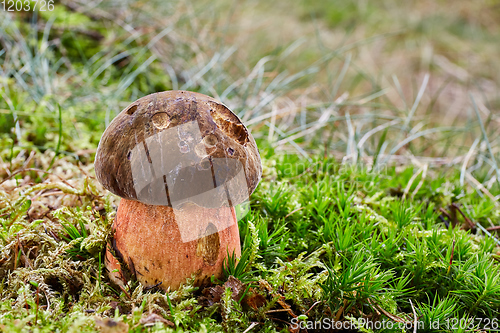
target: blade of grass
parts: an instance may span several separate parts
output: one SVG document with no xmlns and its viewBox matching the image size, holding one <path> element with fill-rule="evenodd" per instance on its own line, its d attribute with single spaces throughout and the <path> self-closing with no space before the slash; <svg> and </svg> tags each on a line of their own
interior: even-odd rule
<svg viewBox="0 0 500 333">
<path fill-rule="evenodd" d="M 469 96 L 472 102 L 481 130 L 483 135 L 483 139 L 485 140 L 491 159 L 493 162 L 497 177 L 496 178 L 498 184 L 500 185 L 500 171 L 498 167 L 497 162 L 493 153 L 491 145 L 483 123 L 475 100 L 472 94 L 470 93 L 469 92 Z"/>
<path fill-rule="evenodd" d="M 59 124 L 58 141 L 56 147 L 55 153 L 46 171 L 50 170 L 55 160 L 55 159 L 59 154 L 59 152 L 62 140 L 62 113 L 60 104 L 58 104 L 58 118 Z M 42 176 L 45 177 L 46 173 Z"/>
</svg>

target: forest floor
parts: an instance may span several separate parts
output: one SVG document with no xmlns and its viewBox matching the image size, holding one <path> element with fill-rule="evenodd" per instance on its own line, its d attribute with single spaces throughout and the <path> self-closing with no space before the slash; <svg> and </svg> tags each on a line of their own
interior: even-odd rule
<svg viewBox="0 0 500 333">
<path fill-rule="evenodd" d="M 498 330 L 500 313 L 500 170 L 498 166 L 500 89 L 499 37 L 500 7 L 493 1 L 420 1 L 416 3 L 389 1 L 326 1 L 315 4 L 299 0 L 294 7 L 285 1 L 145 2 L 140 0 L 126 3 L 115 1 L 95 3 L 62 1 L 50 12 L 1 13 L 0 34 L 0 330 L 8 332 L 158 332 L 162 331 L 237 332 L 325 331 L 335 323 L 354 332 L 474 332 Z M 254 135 L 263 161 L 263 179 L 250 199 L 251 211 L 239 223 L 243 254 L 239 261 L 227 262 L 224 280 L 196 288 L 189 279 L 178 291 L 147 289 L 133 281 L 123 290 L 110 282 L 102 260 L 120 198 L 103 189 L 96 179 L 93 164 L 98 143 L 107 123 L 131 102 L 147 94 L 170 89 L 192 90 L 216 97 L 238 114 Z"/>
</svg>

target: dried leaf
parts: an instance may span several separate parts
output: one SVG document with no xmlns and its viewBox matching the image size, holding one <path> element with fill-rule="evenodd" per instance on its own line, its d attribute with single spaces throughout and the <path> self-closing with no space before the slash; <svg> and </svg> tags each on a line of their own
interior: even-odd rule
<svg viewBox="0 0 500 333">
<path fill-rule="evenodd" d="M 214 286 L 216 287 L 210 287 L 203 289 L 202 293 L 203 295 L 200 299 L 200 304 L 204 305 L 205 306 L 210 306 L 216 303 L 220 303 L 220 301 L 225 289 L 221 286 L 219 285 Z"/>
<path fill-rule="evenodd" d="M 152 326 L 157 322 L 160 322 L 167 326 L 173 327 L 176 325 L 175 324 L 159 315 L 155 313 L 153 313 L 146 315 L 145 313 L 143 316 L 140 320 L 139 323 L 145 326 L 145 327 Z"/>
<path fill-rule="evenodd" d="M 236 278 L 230 276 L 223 286 L 217 285 L 213 287 L 204 288 L 202 292 L 203 296 L 199 300 L 200 304 L 206 306 L 210 306 L 217 303 L 220 303 L 221 298 L 224 293 L 226 288 L 230 288 L 232 292 L 232 299 L 236 301 L 240 300 L 244 293 L 246 288 L 245 284 Z"/>
<path fill-rule="evenodd" d="M 266 304 L 266 300 L 265 297 L 259 294 L 251 292 L 253 290 L 250 290 L 250 293 L 245 297 L 244 302 L 249 306 L 255 310 L 256 310 L 261 307 L 262 307 Z"/>
<path fill-rule="evenodd" d="M 232 292 L 232 297 L 235 301 L 239 301 L 244 292 L 246 288 L 244 284 L 239 280 L 236 278 L 232 276 L 230 276 L 226 282 L 223 284 L 224 288 L 230 288 Z"/>
</svg>

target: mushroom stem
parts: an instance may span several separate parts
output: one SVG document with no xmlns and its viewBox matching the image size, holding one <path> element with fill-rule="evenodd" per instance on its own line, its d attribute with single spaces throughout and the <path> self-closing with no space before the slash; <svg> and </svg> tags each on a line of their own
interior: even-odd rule
<svg viewBox="0 0 500 333">
<path fill-rule="evenodd" d="M 106 254 L 106 265 L 111 279 L 121 287 L 125 286 L 130 274 L 146 287 L 157 285 L 161 282 L 160 288 L 174 290 L 194 275 L 196 286 L 208 283 L 213 275 L 217 278 L 221 278 L 223 273 L 223 262 L 227 255 L 234 253 L 239 258 L 241 254 L 240 240 L 234 207 L 205 208 L 192 204 L 187 204 L 181 209 L 175 209 L 167 206 L 149 205 L 133 200 L 121 199 L 114 225 L 113 250 L 107 249 Z M 126 271 L 120 266 L 120 262 L 125 265 Z M 199 235 L 193 239 L 192 235 Z"/>
</svg>

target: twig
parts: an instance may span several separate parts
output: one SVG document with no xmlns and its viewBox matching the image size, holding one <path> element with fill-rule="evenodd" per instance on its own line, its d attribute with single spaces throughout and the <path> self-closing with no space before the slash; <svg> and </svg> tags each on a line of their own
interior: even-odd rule
<svg viewBox="0 0 500 333">
<path fill-rule="evenodd" d="M 323 303 L 322 302 L 322 301 L 318 301 L 314 303 L 305 313 L 306 316 L 317 304 Z"/>
<path fill-rule="evenodd" d="M 282 322 L 288 324 L 286 325 L 291 325 L 291 323 L 281 319 L 272 317 L 268 317 L 269 319 Z"/>
<path fill-rule="evenodd" d="M 33 268 L 28 258 L 25 253 L 19 238 L 19 234 L 15 235 L 17 236 L 18 244 L 20 248 L 21 252 L 25 259 L 25 263 L 27 263 L 30 268 Z"/>
<path fill-rule="evenodd" d="M 398 322 L 404 323 L 406 321 L 402 318 L 392 314 L 384 309 L 379 305 L 373 302 L 372 301 L 369 297 L 368 299 L 368 302 L 376 309 L 377 309 L 389 318 L 390 318 L 395 321 Z"/>
<path fill-rule="evenodd" d="M 301 210 L 304 209 L 305 209 L 305 207 L 301 207 L 299 208 L 294 210 L 285 216 L 285 219 L 290 216 L 296 212 Z"/>
<path fill-rule="evenodd" d="M 475 224 L 463 213 L 459 206 L 455 203 L 453 203 L 452 206 L 456 208 L 460 213 L 469 225 L 470 229 L 474 229 L 475 228 Z"/>
<path fill-rule="evenodd" d="M 280 312 L 288 312 L 288 309 L 272 309 L 274 310 L 270 310 L 265 312 L 266 314 Z"/>
<path fill-rule="evenodd" d="M 451 217 L 447 211 L 442 207 L 441 208 L 440 206 L 439 211 L 447 217 L 450 222 L 453 222 Z"/>
<path fill-rule="evenodd" d="M 414 323 L 413 332 L 416 333 L 417 331 L 417 315 L 415 309 L 411 300 L 412 299 L 409 299 L 411 307 L 412 307 L 412 309 L 414 316 Z"/>
<path fill-rule="evenodd" d="M 250 326 L 246 329 L 245 328 L 245 332 L 244 330 L 243 333 L 247 333 L 252 329 L 259 324 L 261 323 L 256 322 L 252 322 Z"/>
</svg>

